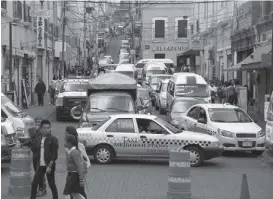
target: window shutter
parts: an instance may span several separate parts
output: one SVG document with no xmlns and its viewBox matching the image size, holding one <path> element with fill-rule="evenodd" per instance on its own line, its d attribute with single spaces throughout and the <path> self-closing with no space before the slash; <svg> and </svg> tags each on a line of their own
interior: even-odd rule
<svg viewBox="0 0 273 199">
<path fill-rule="evenodd" d="M 165 19 L 165 33 L 164 38 L 167 39 L 168 39 L 168 21 L 169 20 Z"/>
<path fill-rule="evenodd" d="M 13 3 L 13 17 L 16 18 L 17 16 L 17 3 L 15 0 Z"/>
<path fill-rule="evenodd" d="M 31 7 L 28 7 L 27 10 L 28 22 L 31 23 L 32 22 L 32 18 L 30 14 L 31 10 Z"/>
<path fill-rule="evenodd" d="M 21 19 L 23 19 L 22 14 L 22 3 L 19 1 L 17 1 L 17 17 Z"/>
<path fill-rule="evenodd" d="M 27 8 L 25 0 L 23 3 L 23 18 L 26 23 L 27 21 Z"/>
</svg>

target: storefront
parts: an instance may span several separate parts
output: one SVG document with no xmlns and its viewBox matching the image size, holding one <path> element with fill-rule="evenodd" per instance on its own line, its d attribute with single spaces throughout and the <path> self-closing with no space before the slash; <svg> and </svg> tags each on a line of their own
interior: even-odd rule
<svg viewBox="0 0 273 199">
<path fill-rule="evenodd" d="M 155 43 L 147 44 L 142 47 L 143 51 L 143 59 L 169 59 L 173 60 L 175 66 L 179 65 L 178 64 L 177 60 L 180 55 L 181 55 L 189 49 L 189 47 L 188 42 L 183 43 L 181 42 L 169 42 L 167 43 Z"/>
</svg>

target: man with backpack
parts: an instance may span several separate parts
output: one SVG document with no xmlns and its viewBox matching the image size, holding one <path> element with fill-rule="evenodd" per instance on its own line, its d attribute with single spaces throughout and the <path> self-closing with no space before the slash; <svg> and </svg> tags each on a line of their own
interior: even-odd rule
<svg viewBox="0 0 273 199">
<path fill-rule="evenodd" d="M 226 100 L 229 104 L 234 105 L 235 101 L 236 101 L 236 97 L 237 97 L 235 89 L 232 83 L 230 82 L 229 82 L 226 90 L 226 94 L 227 100 Z"/>
</svg>

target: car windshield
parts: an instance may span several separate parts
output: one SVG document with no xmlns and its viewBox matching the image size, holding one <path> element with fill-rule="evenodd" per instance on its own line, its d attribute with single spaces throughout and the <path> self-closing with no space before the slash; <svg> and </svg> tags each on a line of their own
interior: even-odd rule
<svg viewBox="0 0 273 199">
<path fill-rule="evenodd" d="M 18 107 L 14 105 L 12 101 L 7 97 L 5 96 L 1 96 L 1 105 L 5 107 L 9 113 L 13 116 L 19 116 L 22 112 Z"/>
<path fill-rule="evenodd" d="M 99 95 L 91 96 L 90 100 L 89 98 L 89 103 L 88 108 L 90 112 L 129 112 L 133 113 L 134 112 L 134 108 L 132 99 L 130 96 L 122 95 L 114 95 L 108 94 L 110 95 Z"/>
<path fill-rule="evenodd" d="M 139 99 L 140 97 L 144 99 L 149 99 L 149 93 L 147 89 L 141 89 L 143 88 L 137 90 L 137 95 Z"/>
<path fill-rule="evenodd" d="M 153 85 L 157 85 L 161 79 L 162 80 L 169 79 L 169 77 L 167 76 L 159 76 L 157 77 L 152 77 L 151 80 L 151 84 Z"/>
<path fill-rule="evenodd" d="M 118 73 L 126 75 L 132 78 L 134 78 L 133 72 L 127 71 L 117 71 Z"/>
<path fill-rule="evenodd" d="M 240 109 L 238 108 L 213 108 L 208 110 L 209 115 L 210 119 L 212 122 L 227 123 L 251 123 L 252 121 L 248 115 Z"/>
<path fill-rule="evenodd" d="M 138 65 L 137 63 L 135 67 L 138 68 L 142 68 L 140 69 L 144 68 L 145 64 L 143 63 L 138 63 Z"/>
<path fill-rule="evenodd" d="M 166 71 L 164 70 L 151 70 L 147 71 L 147 76 L 150 76 L 156 74 L 166 74 Z"/>
<path fill-rule="evenodd" d="M 193 85 L 185 84 L 178 84 L 176 90 L 176 95 L 178 96 L 195 97 L 209 97 L 209 90 L 207 85 L 205 84 L 197 84 Z"/>
<path fill-rule="evenodd" d="M 175 134 L 178 133 L 179 133 L 182 131 L 178 129 L 173 126 L 164 120 L 160 118 L 156 118 L 155 120 L 160 124 L 166 128 L 170 131 Z"/>
<path fill-rule="evenodd" d="M 164 84 L 163 83 L 161 92 L 166 92 L 167 90 L 167 88 L 168 84 Z"/>
<path fill-rule="evenodd" d="M 89 83 L 87 82 L 72 82 L 70 83 L 64 83 L 62 86 L 61 91 L 64 92 L 83 92 L 87 91 L 87 90 L 89 87 Z"/>
<path fill-rule="evenodd" d="M 176 112 L 180 113 L 184 113 L 192 106 L 196 104 L 201 104 L 206 102 L 203 100 L 191 100 L 193 101 L 188 100 L 186 101 L 175 101 L 173 105 L 172 110 L 171 112 L 176 113 Z"/>
</svg>

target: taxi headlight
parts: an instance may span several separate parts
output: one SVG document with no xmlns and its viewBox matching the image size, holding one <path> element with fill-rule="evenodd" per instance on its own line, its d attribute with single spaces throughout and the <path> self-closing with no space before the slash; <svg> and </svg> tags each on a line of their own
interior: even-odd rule
<svg viewBox="0 0 273 199">
<path fill-rule="evenodd" d="M 18 127 L 16 131 L 17 138 L 18 137 L 25 137 L 24 128 Z"/>
<path fill-rule="evenodd" d="M 220 147 L 220 142 L 218 140 L 217 142 L 213 142 L 212 145 L 212 146 L 216 147 Z"/>
<path fill-rule="evenodd" d="M 265 132 L 261 130 L 261 131 L 258 132 L 257 135 L 258 138 L 263 137 L 265 136 Z"/>
<path fill-rule="evenodd" d="M 222 130 L 221 133 L 222 136 L 227 137 L 233 138 L 234 136 L 234 134 L 233 133 L 228 131 Z"/>
</svg>

